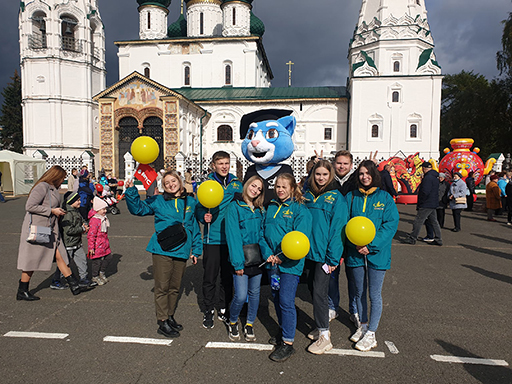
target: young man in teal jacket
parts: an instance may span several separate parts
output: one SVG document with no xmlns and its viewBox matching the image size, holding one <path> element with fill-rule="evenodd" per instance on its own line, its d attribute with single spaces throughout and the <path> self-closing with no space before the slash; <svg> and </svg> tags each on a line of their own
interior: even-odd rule
<svg viewBox="0 0 512 384">
<path fill-rule="evenodd" d="M 204 270 L 202 287 L 203 293 L 203 303 L 204 311 L 203 326 L 208 329 L 214 328 L 214 308 L 217 307 L 218 319 L 227 323 L 229 318 L 226 310 L 231 300 L 233 292 L 233 284 L 232 269 L 229 259 L 229 254 L 226 239 L 225 216 L 227 207 L 233 199 L 235 193 L 242 193 L 242 183 L 233 175 L 229 173 L 230 163 L 230 157 L 228 153 L 223 151 L 217 151 L 212 158 L 212 167 L 214 172 L 208 175 L 208 179 L 217 181 L 224 188 L 224 197 L 219 206 L 209 210 L 198 203 L 196 209 L 196 216 L 199 221 L 204 224 L 203 241 L 203 266 Z M 216 283 L 220 271 L 220 278 L 219 301 L 215 306 Z"/>
</svg>

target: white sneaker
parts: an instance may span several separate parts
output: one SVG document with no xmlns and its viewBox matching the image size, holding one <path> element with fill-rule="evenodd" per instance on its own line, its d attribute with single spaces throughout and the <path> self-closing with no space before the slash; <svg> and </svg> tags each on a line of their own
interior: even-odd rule
<svg viewBox="0 0 512 384">
<path fill-rule="evenodd" d="M 356 331 L 350 338 L 351 341 L 355 343 L 356 343 L 362 339 L 366 332 L 366 329 L 361 326 L 359 326 Z"/>
<path fill-rule="evenodd" d="M 338 314 L 336 310 L 330 309 L 329 310 L 329 322 L 338 317 Z"/>
<path fill-rule="evenodd" d="M 357 328 L 359 328 L 361 326 L 359 317 L 358 313 L 355 313 L 350 315 L 350 321 L 352 321 L 356 327 Z"/>
<path fill-rule="evenodd" d="M 101 286 L 105 284 L 102 279 L 98 276 L 94 277 L 92 277 L 92 281 L 98 285 L 99 286 Z"/>
<path fill-rule="evenodd" d="M 99 274 L 99 278 L 103 281 L 104 284 L 108 283 L 109 281 L 104 272 L 100 272 Z"/>
<path fill-rule="evenodd" d="M 308 347 L 308 351 L 311 353 L 319 355 L 324 353 L 330 350 L 334 347 L 333 346 L 330 340 L 330 331 L 329 333 L 329 339 L 325 338 L 325 336 L 321 335 L 319 336 L 318 340 L 313 343 Z"/>
<path fill-rule="evenodd" d="M 365 352 L 369 351 L 374 348 L 377 347 L 377 342 L 375 336 L 375 332 L 366 332 L 362 339 L 357 342 L 355 346 L 355 348 L 361 351 Z"/>
<path fill-rule="evenodd" d="M 318 328 L 316 328 L 312 330 L 307 336 L 309 339 L 315 341 L 319 339 L 319 332 Z"/>
</svg>

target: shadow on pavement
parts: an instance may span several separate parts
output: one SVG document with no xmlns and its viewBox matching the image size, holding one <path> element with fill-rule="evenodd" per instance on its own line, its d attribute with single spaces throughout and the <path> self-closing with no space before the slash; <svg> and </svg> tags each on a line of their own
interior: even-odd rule
<svg viewBox="0 0 512 384">
<path fill-rule="evenodd" d="M 463 364 L 465 370 L 476 379 L 482 383 L 492 383 L 494 384 L 503 383 L 503 384 L 512 382 L 512 371 L 510 368 L 499 366 L 489 366 L 474 364 Z M 482 357 L 474 354 L 462 348 L 442 340 L 434 340 L 451 355 L 459 357 L 482 358 Z"/>
<path fill-rule="evenodd" d="M 470 245 L 464 244 L 458 244 L 462 246 L 462 247 L 478 252 L 494 256 L 500 257 L 505 259 L 512 260 L 512 254 L 510 253 L 501 252 L 496 250 L 478 247 Z"/>
<path fill-rule="evenodd" d="M 115 254 L 111 255 L 113 256 L 111 261 L 108 265 L 106 271 L 106 276 L 108 277 L 117 273 L 118 271 L 118 264 L 120 263 L 121 259 L 123 256 L 119 254 Z"/>
<path fill-rule="evenodd" d="M 507 283 L 512 284 L 512 277 L 487 270 L 480 268 L 475 266 L 462 264 L 463 267 L 470 269 L 484 276 L 497 280 Z"/>
<path fill-rule="evenodd" d="M 486 239 L 504 243 L 508 244 L 512 244 L 512 241 L 502 238 L 496 237 L 478 233 L 471 233 L 472 236 L 480 237 Z"/>
</svg>

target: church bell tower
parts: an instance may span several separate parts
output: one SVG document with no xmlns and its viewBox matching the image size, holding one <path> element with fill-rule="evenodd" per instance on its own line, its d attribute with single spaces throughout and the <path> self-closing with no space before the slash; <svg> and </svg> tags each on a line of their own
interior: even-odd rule
<svg viewBox="0 0 512 384">
<path fill-rule="evenodd" d="M 362 0 L 359 18 L 349 49 L 349 62 L 350 68 L 349 87 L 350 95 L 349 148 L 355 158 L 366 158 L 370 151 L 379 151 L 379 156 L 387 158 L 401 151 L 407 155 L 420 152 L 420 156 L 426 159 L 439 157 L 440 118 L 442 77 L 441 70 L 434 53 L 434 42 L 428 22 L 425 0 Z"/>
<path fill-rule="evenodd" d="M 34 0 L 29 2 L 21 1 L 19 15 L 19 33 L 22 87 L 23 129 L 25 154 L 31 155 L 38 150 L 44 151 L 50 156 L 79 156 L 85 151 L 97 151 L 99 143 L 99 135 L 98 104 L 92 101 L 93 96 L 105 88 L 106 82 L 105 57 L 105 38 L 103 25 L 98 8 L 98 0 Z"/>
</svg>

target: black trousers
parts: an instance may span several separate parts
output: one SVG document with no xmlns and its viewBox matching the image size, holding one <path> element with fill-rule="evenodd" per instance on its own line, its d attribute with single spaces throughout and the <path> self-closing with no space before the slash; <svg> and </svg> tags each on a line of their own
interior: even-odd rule
<svg viewBox="0 0 512 384">
<path fill-rule="evenodd" d="M 325 273 L 322 268 L 324 262 L 317 262 L 307 259 L 305 263 L 305 268 L 308 275 L 308 287 L 311 293 L 313 301 L 313 311 L 316 325 L 319 330 L 329 330 L 329 318 L 328 295 L 330 278 L 330 274 Z"/>
<path fill-rule="evenodd" d="M 454 228 L 460 230 L 461 228 L 461 213 L 462 209 L 453 209 L 452 212 L 453 212 Z"/>
<path fill-rule="evenodd" d="M 473 194 L 470 194 L 470 195 L 466 197 L 467 203 L 467 211 L 472 211 L 473 209 L 474 202 L 474 198 Z"/>
<path fill-rule="evenodd" d="M 202 291 L 203 289 L 203 305 L 205 311 L 212 311 L 215 307 L 218 309 L 227 309 L 232 299 L 233 293 L 233 275 L 234 271 L 229 261 L 229 253 L 227 244 L 219 245 L 203 244 L 203 267 L 204 269 Z M 215 305 L 215 299 L 218 275 L 220 270 L 220 275 L 219 298 L 217 305 Z"/>
</svg>

